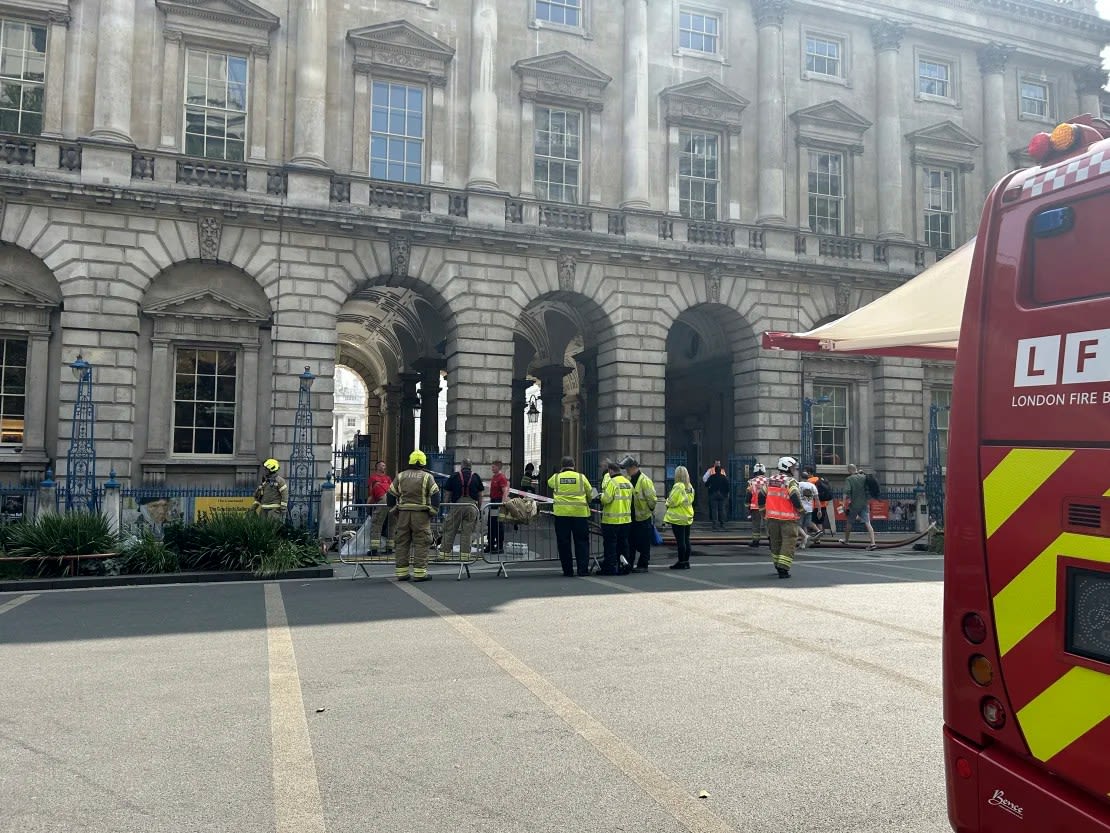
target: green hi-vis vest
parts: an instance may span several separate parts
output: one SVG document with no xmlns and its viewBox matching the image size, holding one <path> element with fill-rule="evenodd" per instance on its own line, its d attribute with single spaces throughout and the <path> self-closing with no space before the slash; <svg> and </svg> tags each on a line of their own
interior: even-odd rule
<svg viewBox="0 0 1110 833">
<path fill-rule="evenodd" d="M 631 523 L 633 491 L 633 486 L 625 475 L 616 475 L 609 479 L 601 496 L 602 512 L 602 524 L 626 524 Z"/>
<path fill-rule="evenodd" d="M 589 517 L 590 512 L 588 504 L 589 497 L 593 490 L 591 485 L 585 476 L 579 473 L 567 470 L 553 475 L 548 479 L 548 485 L 554 500 L 553 512 L 556 517 Z"/>
</svg>

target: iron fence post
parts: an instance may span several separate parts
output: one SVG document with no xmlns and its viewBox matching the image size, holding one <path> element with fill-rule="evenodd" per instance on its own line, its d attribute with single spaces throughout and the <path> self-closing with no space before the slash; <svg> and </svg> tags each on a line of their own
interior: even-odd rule
<svg viewBox="0 0 1110 833">
<path fill-rule="evenodd" d="M 98 508 L 98 497 L 95 480 L 96 452 L 94 431 L 95 423 L 95 413 L 92 395 L 92 365 L 80 356 L 70 365 L 78 382 L 77 396 L 74 406 L 71 430 L 71 441 L 67 455 L 66 480 L 64 486 L 65 511 L 79 510 L 94 511 Z"/>
<path fill-rule="evenodd" d="M 297 528 L 309 526 L 314 515 L 312 500 L 315 478 L 315 460 L 313 442 L 313 419 L 311 401 L 311 390 L 315 376 L 306 365 L 304 372 L 299 375 L 298 404 L 295 419 L 293 445 L 289 468 L 287 514 L 288 523 Z"/>
</svg>

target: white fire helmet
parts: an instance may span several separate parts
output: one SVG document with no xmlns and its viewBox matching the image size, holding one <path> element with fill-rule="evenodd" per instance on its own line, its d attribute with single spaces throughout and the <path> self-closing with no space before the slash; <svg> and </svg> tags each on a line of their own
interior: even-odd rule
<svg viewBox="0 0 1110 833">
<path fill-rule="evenodd" d="M 766 473 L 766 469 L 764 465 L 760 462 L 756 462 L 753 466 L 752 471 L 753 475 L 762 475 Z"/>
<path fill-rule="evenodd" d="M 795 458 L 788 456 L 784 456 L 779 459 L 778 464 L 778 470 L 784 472 L 789 472 L 798 465 L 797 461 Z"/>
</svg>

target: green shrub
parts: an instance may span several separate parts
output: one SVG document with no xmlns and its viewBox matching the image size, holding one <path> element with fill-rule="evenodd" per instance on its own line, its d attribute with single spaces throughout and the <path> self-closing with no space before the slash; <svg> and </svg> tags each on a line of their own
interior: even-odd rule
<svg viewBox="0 0 1110 833">
<path fill-rule="evenodd" d="M 170 548 L 162 541 L 157 539 L 150 529 L 144 529 L 141 533 L 124 540 L 121 549 L 122 572 L 137 574 L 170 573 L 178 572 L 180 568 L 178 553 Z"/>
<path fill-rule="evenodd" d="M 54 557 L 65 555 L 85 555 L 110 552 L 116 548 L 117 540 L 110 528 L 107 517 L 96 513 L 76 512 L 63 514 L 48 514 L 30 523 L 15 524 L 11 530 L 7 551 L 10 556 L 31 558 Z"/>
<path fill-rule="evenodd" d="M 289 530 L 267 518 L 251 513 L 229 511 L 209 513 L 190 526 L 175 524 L 166 527 L 164 538 L 166 546 L 178 554 L 182 570 L 205 570 L 250 571 L 260 575 L 269 575 L 296 567 L 317 564 L 321 559 L 319 547 L 314 538 L 300 533 L 291 534 Z"/>
</svg>

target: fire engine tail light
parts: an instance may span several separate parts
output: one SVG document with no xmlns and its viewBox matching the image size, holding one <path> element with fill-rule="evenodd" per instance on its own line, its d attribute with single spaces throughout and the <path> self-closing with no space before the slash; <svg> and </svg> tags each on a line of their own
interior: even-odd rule
<svg viewBox="0 0 1110 833">
<path fill-rule="evenodd" d="M 966 639 L 973 644 L 981 644 L 987 639 L 987 629 L 985 621 L 978 613 L 970 612 L 963 617 L 962 624 L 962 630 Z"/>
<path fill-rule="evenodd" d="M 966 758 L 958 757 L 955 762 L 955 766 L 956 774 L 962 779 L 966 780 L 972 778 L 973 774 L 974 774 L 972 765 Z"/>
<path fill-rule="evenodd" d="M 986 657 L 977 654 L 972 656 L 969 662 L 969 672 L 971 677 L 978 685 L 986 687 L 993 681 L 993 669 L 990 662 Z"/>
<path fill-rule="evenodd" d="M 1006 722 L 1006 715 L 1005 710 L 1000 701 L 993 697 L 986 697 L 981 702 L 981 716 L 988 726 L 992 729 L 999 730 L 1003 728 Z"/>
<path fill-rule="evenodd" d="M 1027 148 L 1027 152 L 1030 157 L 1038 162 L 1044 161 L 1053 148 L 1051 134 L 1043 132 L 1033 136 Z"/>
</svg>

